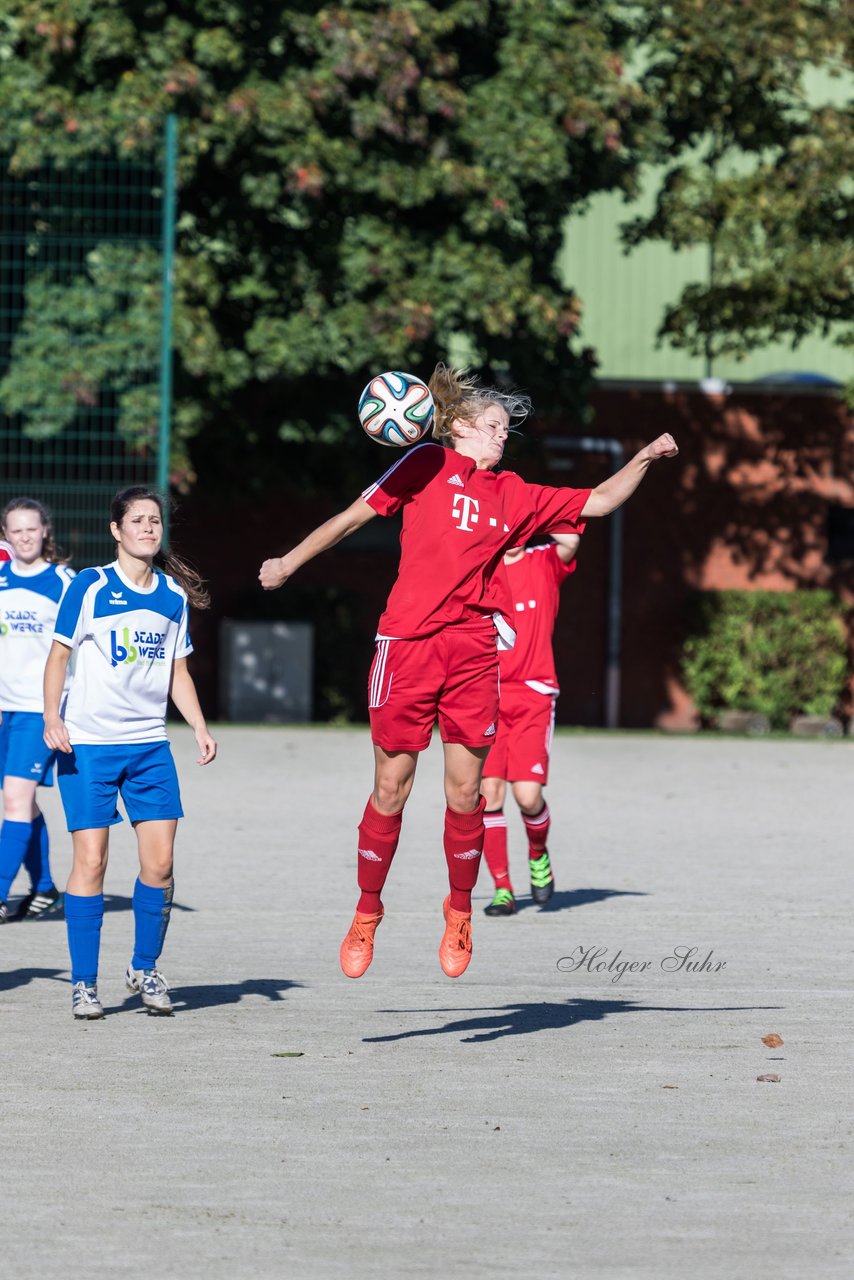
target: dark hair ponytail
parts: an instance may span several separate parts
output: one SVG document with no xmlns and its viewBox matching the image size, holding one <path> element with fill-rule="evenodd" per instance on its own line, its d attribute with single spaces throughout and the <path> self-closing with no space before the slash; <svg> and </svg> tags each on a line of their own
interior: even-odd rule
<svg viewBox="0 0 854 1280">
<path fill-rule="evenodd" d="M 15 511 L 33 511 L 37 514 L 45 532 L 41 554 L 43 559 L 50 563 L 57 564 L 67 563 L 69 557 L 65 556 L 57 545 L 54 538 L 50 512 L 41 502 L 29 497 L 19 497 L 10 501 L 5 507 L 0 515 L 0 528 L 5 528 L 8 516 Z"/>
<path fill-rule="evenodd" d="M 155 558 L 155 563 L 177 581 L 186 594 L 191 605 L 198 609 L 207 609 L 210 604 L 210 596 L 205 586 L 204 580 L 195 568 L 181 557 L 172 552 L 162 549 Z M 163 500 L 157 492 L 145 486 L 132 486 L 117 493 L 112 500 L 110 512 L 112 523 L 121 524 L 130 506 L 139 501 L 153 501 L 163 517 Z"/>
</svg>

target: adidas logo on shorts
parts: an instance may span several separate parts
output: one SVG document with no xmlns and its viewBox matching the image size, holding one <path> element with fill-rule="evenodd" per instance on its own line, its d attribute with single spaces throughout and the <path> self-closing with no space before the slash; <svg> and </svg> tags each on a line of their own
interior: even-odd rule
<svg viewBox="0 0 854 1280">
<path fill-rule="evenodd" d="M 531 772 L 542 775 L 544 772 L 542 765 L 537 763 L 531 767 Z"/>
<path fill-rule="evenodd" d="M 496 727 L 494 721 L 484 732 L 484 736 L 494 736 L 496 731 Z"/>
</svg>

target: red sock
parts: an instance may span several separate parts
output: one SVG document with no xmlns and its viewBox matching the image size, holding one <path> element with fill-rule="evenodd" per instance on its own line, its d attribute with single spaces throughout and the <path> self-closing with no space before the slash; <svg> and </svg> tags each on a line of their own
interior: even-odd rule
<svg viewBox="0 0 854 1280">
<path fill-rule="evenodd" d="M 357 907 L 360 912 L 368 914 L 377 914 L 381 906 L 380 895 L 386 881 L 399 839 L 402 821 L 402 811 L 392 815 L 380 814 L 369 797 L 358 831 L 358 855 L 357 878 L 361 894 Z"/>
<path fill-rule="evenodd" d="M 502 809 L 484 812 L 484 837 L 483 854 L 489 870 L 494 880 L 496 889 L 504 888 L 512 892 L 512 887 L 509 876 L 507 836 L 507 821 Z"/>
<path fill-rule="evenodd" d="M 473 813 L 461 814 L 447 807 L 445 817 L 444 846 L 449 875 L 450 891 L 450 907 L 456 911 L 471 912 L 471 893 L 476 883 L 484 844 L 484 825 L 483 814 L 486 800 L 481 796 L 477 807 Z"/>
<path fill-rule="evenodd" d="M 539 813 L 533 816 L 521 814 L 527 835 L 529 846 L 529 858 L 533 860 L 537 859 L 546 851 L 547 841 L 550 825 L 550 813 L 547 805 L 544 801 L 543 807 Z"/>
</svg>

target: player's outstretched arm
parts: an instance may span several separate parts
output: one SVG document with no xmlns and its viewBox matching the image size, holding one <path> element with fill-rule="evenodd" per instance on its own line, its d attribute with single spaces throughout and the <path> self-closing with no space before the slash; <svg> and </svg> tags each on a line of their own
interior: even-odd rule
<svg viewBox="0 0 854 1280">
<path fill-rule="evenodd" d="M 182 658 L 173 661 L 170 693 L 175 707 L 193 730 L 201 755 L 197 763 L 201 765 L 209 764 L 215 759 L 217 752 L 217 744 L 209 732 L 199 702 L 194 682 L 189 672 L 186 659 Z"/>
<path fill-rule="evenodd" d="M 679 453 L 673 436 L 666 432 L 641 450 L 620 470 L 592 490 L 581 514 L 583 518 L 605 516 L 618 508 L 634 493 L 652 462 L 662 458 L 673 457 Z"/>
<path fill-rule="evenodd" d="M 67 669 L 71 653 L 70 648 L 58 641 L 53 640 L 44 671 L 44 742 L 53 750 L 57 750 L 67 754 L 72 750 L 66 726 L 59 713 L 60 704 L 64 688 Z"/>
<path fill-rule="evenodd" d="M 265 560 L 258 575 L 262 586 L 266 590 L 274 590 L 283 585 L 302 565 L 356 531 L 378 513 L 361 497 L 344 511 L 328 520 L 314 530 L 299 544 L 284 556 Z"/>
<path fill-rule="evenodd" d="M 579 534 L 566 534 L 554 533 L 550 536 L 557 546 L 557 554 L 562 563 L 569 564 L 575 559 L 581 539 Z"/>
</svg>

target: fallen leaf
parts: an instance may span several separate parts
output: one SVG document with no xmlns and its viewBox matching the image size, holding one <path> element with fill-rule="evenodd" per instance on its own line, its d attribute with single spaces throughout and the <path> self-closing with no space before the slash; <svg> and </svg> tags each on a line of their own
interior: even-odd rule
<svg viewBox="0 0 854 1280">
<path fill-rule="evenodd" d="M 756 1077 L 757 1082 L 781 1082 L 781 1076 L 776 1073 L 765 1073 Z"/>
<path fill-rule="evenodd" d="M 670 1084 L 666 1084 L 662 1086 L 660 1086 L 664 1089 L 678 1089 L 678 1086 Z"/>
<path fill-rule="evenodd" d="M 770 1034 L 762 1037 L 762 1043 L 769 1048 L 774 1048 L 782 1046 L 784 1043 L 782 1037 L 775 1033 Z"/>
<path fill-rule="evenodd" d="M 271 1056 L 279 1058 L 288 1058 L 304 1056 L 303 1051 L 289 1051 L 285 1052 L 276 1052 L 271 1054 Z"/>
<path fill-rule="evenodd" d="M 369 1106 L 361 1106 L 360 1109 L 363 1110 L 369 1110 Z"/>
</svg>

